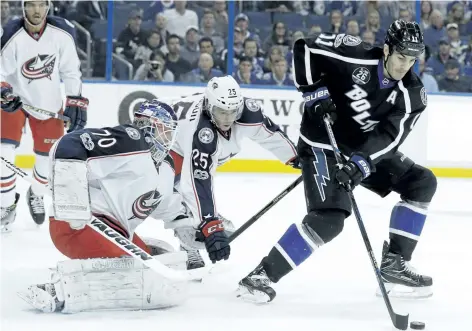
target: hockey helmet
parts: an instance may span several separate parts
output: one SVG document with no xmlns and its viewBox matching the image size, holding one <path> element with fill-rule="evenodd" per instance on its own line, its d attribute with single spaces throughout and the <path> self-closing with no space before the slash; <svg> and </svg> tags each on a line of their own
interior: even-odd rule
<svg viewBox="0 0 472 331">
<path fill-rule="evenodd" d="M 42 20 L 39 24 L 34 24 L 28 20 L 26 13 L 26 3 L 28 2 L 32 2 L 31 0 L 29 1 L 22 0 L 22 11 L 24 19 L 31 25 L 34 26 L 39 26 L 43 24 L 47 17 L 50 9 L 51 7 L 51 0 L 49 0 L 41 1 L 47 3 L 47 9 L 43 19 Z"/>
<path fill-rule="evenodd" d="M 142 102 L 138 110 L 134 112 L 134 116 L 133 125 L 142 130 L 144 133 L 146 141 L 152 145 L 150 149 L 152 157 L 157 164 L 159 164 L 165 159 L 176 140 L 178 124 L 176 115 L 172 107 L 167 104 L 154 99 L 155 100 Z"/>
<path fill-rule="evenodd" d="M 386 35 L 385 42 L 389 47 L 390 55 L 394 51 L 407 56 L 419 57 L 425 50 L 423 35 L 417 22 L 409 22 L 399 19 L 391 23 Z"/>
<path fill-rule="evenodd" d="M 226 132 L 236 120 L 240 118 L 243 110 L 243 98 L 239 84 L 236 81 L 233 77 L 228 75 L 223 77 L 214 77 L 209 81 L 205 90 L 205 100 L 204 107 L 213 122 L 218 128 Z"/>
</svg>

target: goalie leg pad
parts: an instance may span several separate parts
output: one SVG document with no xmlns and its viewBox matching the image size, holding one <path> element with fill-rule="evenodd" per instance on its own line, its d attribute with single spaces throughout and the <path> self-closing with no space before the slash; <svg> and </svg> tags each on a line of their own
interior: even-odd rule
<svg viewBox="0 0 472 331">
<path fill-rule="evenodd" d="M 87 166 L 84 161 L 55 159 L 53 163 L 52 185 L 54 214 L 56 219 L 66 220 L 70 223 L 72 228 L 77 229 L 83 228 L 88 221 L 90 221 L 92 215 L 91 210 L 89 188 L 87 174 Z"/>
<path fill-rule="evenodd" d="M 163 277 L 131 258 L 114 258 L 108 259 L 71 260 L 59 262 L 54 278 L 59 279 L 55 285 L 58 300 L 64 302 L 63 313 L 75 313 L 83 311 L 114 310 L 142 310 L 166 308 L 178 305 L 184 302 L 187 296 L 187 282 L 173 282 Z M 184 251 L 159 255 L 155 257 L 169 267 L 185 270 L 187 257 Z"/>
</svg>

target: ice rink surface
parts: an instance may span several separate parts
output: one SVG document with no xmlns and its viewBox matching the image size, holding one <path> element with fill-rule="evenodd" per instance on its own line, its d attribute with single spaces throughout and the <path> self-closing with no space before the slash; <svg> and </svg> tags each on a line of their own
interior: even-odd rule
<svg viewBox="0 0 472 331">
<path fill-rule="evenodd" d="M 351 216 L 346 222 L 343 233 L 332 242 L 316 252 L 305 263 L 274 286 L 277 292 L 276 300 L 267 305 L 254 305 L 236 300 L 234 293 L 238 281 L 256 266 L 291 223 L 301 221 L 305 213 L 305 205 L 302 183 L 233 243 L 230 260 L 218 265 L 202 284 L 193 289 L 188 301 L 182 306 L 166 310 L 123 312 L 96 312 L 71 315 L 38 313 L 16 296 L 16 292 L 32 284 L 48 282 L 50 268 L 65 257 L 56 250 L 49 237 L 47 222 L 38 228 L 30 218 L 25 199 L 27 184 L 18 177 L 17 186 L 21 196 L 17 218 L 12 232 L 1 236 L 1 331 L 129 330 L 184 331 L 210 330 L 217 331 L 394 331 L 382 299 L 375 296 L 376 280 L 355 219 Z M 426 322 L 426 331 L 472 331 L 472 223 L 472 180 L 439 179 L 438 189 L 412 263 L 422 273 L 433 276 L 434 282 L 434 296 L 428 299 L 416 301 L 391 300 L 397 313 L 410 313 L 410 319 Z M 247 220 L 295 179 L 295 175 L 235 174 L 217 173 L 215 194 L 219 212 L 238 226 Z M 391 208 L 400 198 L 394 193 L 383 200 L 361 187 L 354 191 L 372 244 L 379 262 L 383 239 L 388 239 L 388 227 Z M 157 237 L 177 244 L 172 232 L 164 229 L 160 221 L 149 219 L 136 231 L 141 235 Z"/>
</svg>

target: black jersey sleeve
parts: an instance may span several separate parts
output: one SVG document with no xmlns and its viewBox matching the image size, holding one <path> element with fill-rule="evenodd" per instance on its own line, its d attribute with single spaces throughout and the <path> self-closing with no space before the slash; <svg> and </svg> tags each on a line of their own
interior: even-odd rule
<svg viewBox="0 0 472 331">
<path fill-rule="evenodd" d="M 137 153 L 149 150 L 149 146 L 146 142 L 140 130 L 130 125 L 100 128 L 89 128 L 72 132 L 61 138 L 56 148 L 54 156 L 57 159 L 73 159 L 87 161 L 88 159 L 127 154 Z"/>
<path fill-rule="evenodd" d="M 299 91 L 304 92 L 312 92 L 322 85 L 321 78 L 325 75 L 335 76 L 342 72 L 346 63 L 371 64 L 376 64 L 378 60 L 366 58 L 366 49 L 370 48 L 362 42 L 360 38 L 344 34 L 322 33 L 311 38 L 303 38 L 296 41 L 293 50 L 293 60 L 294 82 Z"/>
<path fill-rule="evenodd" d="M 426 98 L 426 91 L 422 84 L 418 82 L 412 87 L 406 87 L 402 81 L 399 81 L 399 88 L 403 95 L 399 97 L 395 105 L 395 110 L 390 113 L 385 119 L 381 121 L 369 135 L 366 141 L 359 150 L 369 156 L 373 163 L 375 164 L 385 158 L 387 158 L 397 151 L 414 127 L 420 116 L 425 109 L 427 103 Z"/>
</svg>

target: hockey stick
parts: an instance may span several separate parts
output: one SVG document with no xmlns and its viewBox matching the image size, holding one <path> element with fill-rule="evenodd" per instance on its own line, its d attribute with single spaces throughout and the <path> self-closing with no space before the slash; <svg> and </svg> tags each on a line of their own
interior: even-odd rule
<svg viewBox="0 0 472 331">
<path fill-rule="evenodd" d="M 61 120 L 65 122 L 70 122 L 70 118 L 61 114 L 42 109 L 29 105 L 25 104 L 23 104 L 22 107 L 23 110 L 27 112 L 32 111 L 32 112 L 36 112 L 41 114 L 49 116 L 49 117 Z"/>
<path fill-rule="evenodd" d="M 258 213 L 253 216 L 234 232 L 229 238 L 230 243 L 240 235 L 248 228 L 253 224 L 262 216 L 276 204 L 285 196 L 295 188 L 298 184 L 302 182 L 302 176 L 300 176 L 283 191 L 278 195 L 258 212 Z"/>
<path fill-rule="evenodd" d="M 394 326 L 398 329 L 407 331 L 409 315 L 401 315 L 394 312 L 389 298 L 383 282 L 381 278 L 380 270 L 376 260 L 361 216 L 354 196 L 351 188 L 347 186 L 348 195 L 363 239 L 372 265 L 374 269 L 379 287 L 380 287 L 381 293 L 388 310 L 391 319 Z M 332 148 L 338 165 L 342 165 L 343 161 L 341 153 L 337 145 L 331 126 L 331 119 L 329 114 L 326 114 L 323 118 L 330 142 Z"/>
<path fill-rule="evenodd" d="M 92 221 L 86 224 L 90 228 L 134 258 L 138 260 L 151 269 L 163 277 L 176 281 L 186 281 L 190 280 L 201 279 L 201 276 L 195 275 L 192 276 L 189 272 L 184 272 L 172 269 L 166 266 L 159 261 L 155 259 L 149 254 L 138 246 L 133 243 L 111 228 L 105 223 L 92 215 Z M 25 180 L 33 185 L 37 185 L 37 183 L 25 172 L 1 156 L 0 158 L 7 168 L 14 172 Z M 51 193 L 48 189 L 41 186 L 45 195 L 51 196 Z"/>
</svg>

